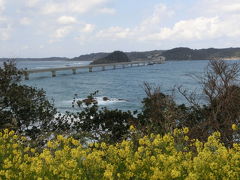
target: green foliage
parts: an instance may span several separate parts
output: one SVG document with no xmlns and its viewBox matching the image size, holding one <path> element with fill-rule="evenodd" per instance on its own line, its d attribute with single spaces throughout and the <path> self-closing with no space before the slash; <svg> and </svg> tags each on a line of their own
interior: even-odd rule
<svg viewBox="0 0 240 180">
<path fill-rule="evenodd" d="M 23 133 L 28 136 L 34 139 L 38 138 L 38 135 L 48 131 L 49 125 L 51 121 L 54 117 L 56 110 L 53 105 L 47 99 L 44 91 L 31 87 L 24 85 L 20 84 L 22 72 L 18 70 L 13 62 L 8 62 L 3 64 L 5 65 L 1 68 L 0 66 L 0 128 L 10 128 Z"/>
<path fill-rule="evenodd" d="M 178 115 L 177 106 L 172 97 L 168 95 L 166 95 L 161 92 L 159 87 L 154 87 L 147 83 L 145 83 L 144 86 L 147 97 L 142 100 L 143 106 L 142 113 L 139 113 L 138 116 L 137 127 L 141 129 L 145 135 L 146 134 L 155 133 L 164 134 L 171 131 L 175 126 L 176 128 L 176 118 Z"/>
<path fill-rule="evenodd" d="M 88 133 L 88 138 L 92 140 L 100 141 L 104 141 L 110 143 L 117 142 L 127 138 L 130 123 L 134 118 L 130 111 L 126 112 L 117 109 L 113 110 L 110 110 L 106 108 L 99 108 L 98 103 L 93 97 L 98 93 L 97 91 L 89 95 L 86 99 L 78 101 L 76 97 L 73 102 L 74 107 L 80 108 L 78 112 L 68 113 L 64 119 L 71 119 L 70 124 L 72 132 L 77 132 L 74 134 L 75 138 L 78 134 L 84 133 L 86 136 Z"/>
</svg>

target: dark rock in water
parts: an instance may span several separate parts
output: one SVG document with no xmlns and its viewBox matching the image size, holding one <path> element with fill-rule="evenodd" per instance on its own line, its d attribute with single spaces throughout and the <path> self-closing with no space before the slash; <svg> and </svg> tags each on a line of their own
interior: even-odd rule
<svg viewBox="0 0 240 180">
<path fill-rule="evenodd" d="M 114 51 L 114 52 L 105 57 L 98 59 L 92 62 L 91 64 L 106 64 L 113 63 L 126 62 L 130 62 L 129 58 L 128 57 L 124 52 L 118 51 Z"/>
<path fill-rule="evenodd" d="M 117 100 L 121 101 L 125 101 L 127 102 L 129 101 L 125 99 L 121 99 L 121 98 Z"/>
<path fill-rule="evenodd" d="M 103 101 L 108 101 L 111 100 L 107 97 L 103 97 Z"/>
<path fill-rule="evenodd" d="M 97 100 L 93 98 L 88 98 L 81 101 L 84 102 L 86 104 L 90 104 L 97 103 Z"/>
</svg>

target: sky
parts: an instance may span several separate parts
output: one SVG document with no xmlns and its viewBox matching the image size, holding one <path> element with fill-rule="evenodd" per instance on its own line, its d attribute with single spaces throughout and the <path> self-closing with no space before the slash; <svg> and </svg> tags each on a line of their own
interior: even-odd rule
<svg viewBox="0 0 240 180">
<path fill-rule="evenodd" d="M 0 57 L 7 57 L 11 58 L 24 57 L 50 57 L 54 56 L 69 57 L 74 57 L 84 54 L 96 52 L 110 52 L 115 50 L 128 51 L 164 50 L 179 47 L 189 47 L 194 49 L 216 47 L 214 48 L 236 47 L 240 47 L 240 0 L 0 0 Z"/>
</svg>

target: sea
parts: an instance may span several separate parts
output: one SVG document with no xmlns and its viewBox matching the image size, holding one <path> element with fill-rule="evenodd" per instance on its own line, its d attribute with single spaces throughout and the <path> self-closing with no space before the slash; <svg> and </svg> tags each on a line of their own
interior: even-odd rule
<svg viewBox="0 0 240 180">
<path fill-rule="evenodd" d="M 208 60 L 197 60 L 191 61 L 187 60 L 183 61 L 167 61 L 163 64 L 158 64 L 142 66 L 138 67 L 118 68 L 114 70 L 110 67 L 103 71 L 99 68 L 93 69 L 93 72 L 88 72 L 88 69 L 78 70 L 76 74 L 72 74 L 72 71 L 63 71 L 57 72 L 57 77 L 51 77 L 51 72 L 32 74 L 30 74 L 29 80 L 23 80 L 22 83 L 34 87 L 45 90 L 47 98 L 52 102 L 53 102 L 58 111 L 62 113 L 66 111 L 77 111 L 78 109 L 72 107 L 72 104 L 74 97 L 81 100 L 86 98 L 90 94 L 98 91 L 95 97 L 100 107 L 106 107 L 110 109 L 119 109 L 123 111 L 133 111 L 142 109 L 142 100 L 146 95 L 144 89 L 144 81 L 154 86 L 159 86 L 162 92 L 167 94 L 172 95 L 174 88 L 179 87 L 185 88 L 186 90 L 198 92 L 201 98 L 201 86 L 196 79 L 191 76 L 202 76 L 209 62 Z M 19 69 L 35 69 L 59 67 L 77 66 L 88 65 L 90 61 L 17 61 L 16 64 Z M 179 93 L 175 92 L 174 97 L 177 103 L 186 103 L 186 100 Z M 104 101 L 103 97 L 107 97 L 108 101 Z"/>
</svg>

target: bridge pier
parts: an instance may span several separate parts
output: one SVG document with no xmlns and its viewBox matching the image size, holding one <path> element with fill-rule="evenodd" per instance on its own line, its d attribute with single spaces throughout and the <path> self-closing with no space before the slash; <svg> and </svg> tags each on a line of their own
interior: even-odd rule
<svg viewBox="0 0 240 180">
<path fill-rule="evenodd" d="M 105 66 L 102 66 L 102 71 L 105 71 Z"/>
<path fill-rule="evenodd" d="M 56 71 L 52 71 L 52 77 L 56 77 Z"/>
<path fill-rule="evenodd" d="M 92 67 L 89 67 L 89 72 L 92 72 Z"/>
<path fill-rule="evenodd" d="M 113 65 L 113 69 L 115 70 L 116 69 L 116 65 Z"/>
<path fill-rule="evenodd" d="M 29 73 L 28 72 L 24 72 L 25 80 L 29 80 Z"/>
<path fill-rule="evenodd" d="M 125 68 L 125 65 L 123 63 L 122 68 Z"/>
<path fill-rule="evenodd" d="M 76 74 L 76 69 L 72 69 L 73 74 Z"/>
<path fill-rule="evenodd" d="M 131 68 L 133 65 L 134 64 L 131 64 Z"/>
</svg>

